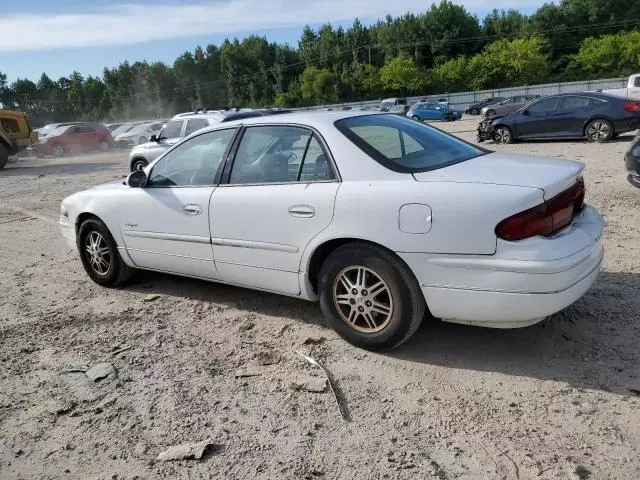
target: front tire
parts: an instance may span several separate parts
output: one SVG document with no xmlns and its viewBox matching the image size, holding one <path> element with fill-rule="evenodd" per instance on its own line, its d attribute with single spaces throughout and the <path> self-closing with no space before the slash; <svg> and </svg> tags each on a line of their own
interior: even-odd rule
<svg viewBox="0 0 640 480">
<path fill-rule="evenodd" d="M 90 278 L 99 285 L 111 287 L 119 285 L 130 279 L 134 270 L 126 265 L 119 254 L 116 242 L 103 222 L 94 217 L 83 222 L 79 230 L 77 244 L 83 266 Z"/>
<path fill-rule="evenodd" d="M 471 115 L 478 115 L 479 113 L 478 109 L 474 108 L 469 111 L 470 116 Z"/>
<path fill-rule="evenodd" d="M 486 118 L 491 117 L 496 115 L 496 111 L 494 110 L 488 110 L 486 113 Z"/>
<path fill-rule="evenodd" d="M 140 137 L 138 143 L 140 145 L 142 145 L 149 142 L 148 138 L 144 137 Z"/>
<path fill-rule="evenodd" d="M 137 159 L 132 163 L 131 168 L 132 173 L 133 171 L 144 170 L 148 164 L 147 160 L 141 159 Z"/>
<path fill-rule="evenodd" d="M 101 141 L 99 145 L 99 150 L 104 153 L 108 152 L 109 151 L 111 147 L 108 141 Z"/>
<path fill-rule="evenodd" d="M 514 139 L 513 140 L 513 135 L 509 128 L 505 127 L 497 127 L 493 133 L 493 139 L 496 144 L 509 144 L 513 143 Z"/>
<path fill-rule="evenodd" d="M 2 144 L 0 144 L 0 169 L 5 168 L 3 167 L 7 164 L 9 157 L 9 152 L 6 147 Z"/>
<path fill-rule="evenodd" d="M 61 158 L 65 155 L 65 151 L 63 146 L 61 145 L 55 145 L 52 149 L 52 155 L 57 158 Z"/>
<path fill-rule="evenodd" d="M 585 134 L 587 138 L 590 142 L 594 142 L 603 143 L 609 141 L 613 136 L 615 132 L 613 126 L 609 121 L 601 119 L 595 119 L 588 123 L 585 129 Z"/>
<path fill-rule="evenodd" d="M 374 351 L 390 350 L 397 347 L 409 339 L 418 328 L 424 316 L 426 307 L 423 295 L 415 278 L 406 265 L 394 255 L 380 247 L 366 243 L 354 242 L 345 245 L 332 252 L 322 265 L 319 276 L 318 287 L 321 308 L 327 321 L 338 334 L 354 346 Z"/>
</svg>

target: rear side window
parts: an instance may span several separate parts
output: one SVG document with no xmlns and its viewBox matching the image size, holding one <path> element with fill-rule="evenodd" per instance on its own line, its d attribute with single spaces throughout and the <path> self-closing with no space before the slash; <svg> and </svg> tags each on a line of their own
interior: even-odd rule
<svg viewBox="0 0 640 480">
<path fill-rule="evenodd" d="M 190 119 L 187 121 L 187 125 L 185 131 L 185 136 L 188 136 L 193 133 L 200 129 L 206 127 L 207 123 L 205 119 Z"/>
<path fill-rule="evenodd" d="M 335 125 L 338 129 L 342 133 L 365 153 L 389 169 L 400 172 L 410 173 L 433 170 L 474 158 L 484 154 L 488 152 L 447 134 L 435 128 L 396 115 L 369 115 L 349 118 L 337 121 Z"/>
<path fill-rule="evenodd" d="M 561 110 L 571 110 L 589 108 L 591 105 L 591 99 L 587 97 L 570 96 L 562 98 Z"/>
<path fill-rule="evenodd" d="M 162 131 L 161 136 L 165 138 L 173 138 L 180 137 L 183 121 L 184 120 L 173 120 L 175 121 L 170 121 Z"/>
</svg>

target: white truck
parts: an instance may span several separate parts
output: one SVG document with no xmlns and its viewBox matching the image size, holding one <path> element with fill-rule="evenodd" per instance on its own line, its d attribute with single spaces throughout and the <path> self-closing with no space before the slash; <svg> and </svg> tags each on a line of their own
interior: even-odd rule
<svg viewBox="0 0 640 480">
<path fill-rule="evenodd" d="M 623 97 L 631 99 L 640 100 L 640 74 L 634 74 L 629 77 L 628 82 L 626 88 L 608 89 L 602 90 L 602 93 Z"/>
</svg>

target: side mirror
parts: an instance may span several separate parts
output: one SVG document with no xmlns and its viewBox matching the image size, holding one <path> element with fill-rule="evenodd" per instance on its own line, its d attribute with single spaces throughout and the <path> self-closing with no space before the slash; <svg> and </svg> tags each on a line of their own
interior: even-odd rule
<svg viewBox="0 0 640 480">
<path fill-rule="evenodd" d="M 158 139 L 157 135 L 153 134 L 155 135 L 151 135 L 149 139 L 150 142 L 158 142 L 159 139 Z"/>
<path fill-rule="evenodd" d="M 525 110 L 527 109 L 521 111 L 522 115 L 527 116 L 531 115 L 530 114 L 529 110 Z"/>
<path fill-rule="evenodd" d="M 147 182 L 147 178 L 146 173 L 142 170 L 137 170 L 128 175 L 126 183 L 129 187 L 136 188 L 141 188 L 145 186 Z"/>
</svg>

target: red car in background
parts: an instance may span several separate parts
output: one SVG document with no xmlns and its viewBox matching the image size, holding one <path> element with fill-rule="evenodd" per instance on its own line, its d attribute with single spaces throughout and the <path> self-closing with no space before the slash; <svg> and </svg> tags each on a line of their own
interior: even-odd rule
<svg viewBox="0 0 640 480">
<path fill-rule="evenodd" d="M 78 124 L 58 127 L 42 139 L 34 147 L 35 154 L 40 158 L 49 155 L 56 157 L 61 157 L 67 154 L 96 150 L 105 152 L 109 150 L 113 144 L 113 139 L 111 133 L 105 126 L 97 124 Z"/>
</svg>

